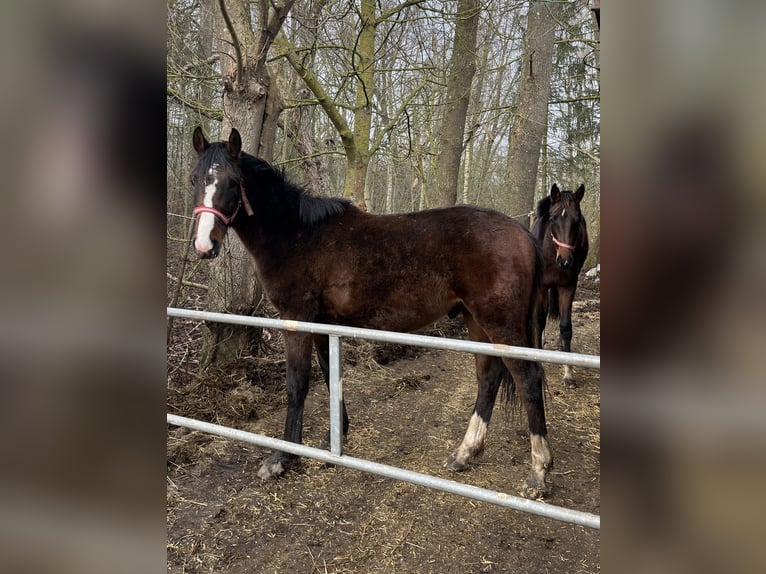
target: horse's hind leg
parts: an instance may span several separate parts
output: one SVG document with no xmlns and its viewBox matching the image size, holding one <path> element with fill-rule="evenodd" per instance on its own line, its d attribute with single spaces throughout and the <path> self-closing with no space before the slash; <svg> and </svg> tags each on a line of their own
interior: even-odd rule
<svg viewBox="0 0 766 574">
<path fill-rule="evenodd" d="M 546 492 L 545 480 L 548 470 L 552 467 L 553 459 L 547 439 L 547 431 L 544 408 L 543 393 L 544 372 L 541 364 L 537 362 L 512 359 L 503 359 L 506 366 L 517 383 L 517 390 L 527 414 L 530 439 L 532 466 L 525 482 L 523 493 L 529 498 L 537 498 L 543 496 Z"/>
<path fill-rule="evenodd" d="M 325 381 L 329 391 L 330 378 L 329 369 L 329 336 L 316 334 L 313 337 L 318 359 Z M 345 400 L 341 400 L 343 424 L 343 436 L 345 437 L 349 428 L 349 420 L 346 409 Z M 325 441 L 328 446 L 330 445 L 330 433 L 328 429 Z"/>
<path fill-rule="evenodd" d="M 479 455 L 483 449 L 488 426 L 499 387 L 506 369 L 498 357 L 475 355 L 478 390 L 475 406 L 465 435 L 461 443 L 449 456 L 444 463 L 444 467 L 451 471 L 461 471 L 467 468 L 470 460 Z M 484 332 L 476 323 L 470 313 L 464 310 L 464 320 L 472 340 L 487 342 L 488 338 Z"/>
</svg>

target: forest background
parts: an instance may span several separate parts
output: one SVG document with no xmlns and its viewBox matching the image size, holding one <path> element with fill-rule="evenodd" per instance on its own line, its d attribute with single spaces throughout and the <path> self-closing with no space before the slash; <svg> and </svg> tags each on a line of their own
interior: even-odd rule
<svg viewBox="0 0 766 574">
<path fill-rule="evenodd" d="M 212 266 L 195 265 L 189 253 L 193 203 L 187 176 L 195 154 L 191 146 L 191 131 L 200 124 L 212 140 L 224 139 L 235 126 L 243 136 L 243 148 L 283 169 L 290 179 L 321 195 L 350 197 L 358 206 L 375 213 L 407 212 L 462 203 L 494 208 L 529 226 L 533 206 L 557 182 L 564 190 L 586 184 L 583 208 L 592 242 L 587 266 L 599 262 L 600 144 L 599 37 L 592 0 L 507 2 L 396 0 L 250 2 L 246 0 L 169 0 L 167 26 L 167 180 L 168 246 L 169 260 L 172 307 L 189 289 L 202 291 L 209 310 L 256 314 L 263 300 L 250 259 L 233 233 L 229 235 L 225 251 Z M 205 344 L 207 360 L 227 359 L 253 344 L 226 331 Z M 230 352 L 220 347 L 231 340 Z"/>
</svg>

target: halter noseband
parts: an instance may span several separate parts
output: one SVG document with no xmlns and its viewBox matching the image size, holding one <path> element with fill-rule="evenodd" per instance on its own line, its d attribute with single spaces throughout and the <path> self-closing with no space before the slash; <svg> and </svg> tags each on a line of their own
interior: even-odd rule
<svg viewBox="0 0 766 574">
<path fill-rule="evenodd" d="M 194 208 L 193 213 L 195 216 L 201 213 L 210 213 L 222 221 L 225 225 L 230 226 L 233 221 L 236 217 L 241 206 L 244 205 L 246 211 L 249 216 L 253 216 L 254 212 L 245 192 L 244 185 L 240 184 L 240 199 L 233 213 L 229 216 L 227 216 L 215 208 L 204 206 L 198 206 Z"/>
<path fill-rule="evenodd" d="M 564 243 L 556 239 L 556 238 L 551 231 L 551 236 L 552 240 L 557 246 L 572 250 L 574 250 L 575 246 Z"/>
</svg>

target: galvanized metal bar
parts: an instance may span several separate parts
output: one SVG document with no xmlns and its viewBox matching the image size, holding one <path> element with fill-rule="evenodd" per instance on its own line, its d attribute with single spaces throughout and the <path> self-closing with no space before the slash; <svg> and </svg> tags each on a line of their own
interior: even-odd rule
<svg viewBox="0 0 766 574">
<path fill-rule="evenodd" d="M 330 450 L 333 455 L 341 455 L 342 451 L 342 402 L 343 398 L 342 377 L 341 346 L 339 337 L 332 334 L 329 338 L 329 366 L 330 370 L 329 375 L 330 411 Z"/>
<path fill-rule="evenodd" d="M 172 308 L 167 308 L 167 316 L 198 320 L 220 322 L 240 325 L 314 333 L 418 346 L 437 349 L 448 350 L 545 362 L 590 368 L 600 369 L 600 360 L 599 356 L 505 345 L 485 343 L 412 334 L 315 323 L 284 320 Z"/>
<path fill-rule="evenodd" d="M 167 413 L 167 423 L 174 425 L 256 445 L 262 447 L 291 453 L 320 460 L 324 462 L 375 474 L 396 480 L 400 480 L 473 499 L 514 509 L 553 519 L 600 530 L 600 516 L 592 514 L 551 505 L 461 483 L 345 455 L 336 455 L 328 451 L 209 423 Z"/>
</svg>

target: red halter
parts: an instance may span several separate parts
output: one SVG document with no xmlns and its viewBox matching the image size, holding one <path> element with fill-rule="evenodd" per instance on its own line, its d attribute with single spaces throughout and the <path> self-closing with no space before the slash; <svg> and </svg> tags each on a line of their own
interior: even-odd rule
<svg viewBox="0 0 766 574">
<path fill-rule="evenodd" d="M 557 246 L 573 250 L 576 248 L 572 245 L 571 245 L 561 242 L 555 238 L 555 237 L 551 231 L 551 237 L 553 241 Z"/>
<path fill-rule="evenodd" d="M 227 216 L 215 208 L 204 206 L 198 206 L 194 208 L 193 213 L 195 216 L 201 213 L 210 213 L 221 220 L 227 226 L 231 225 L 237 214 L 241 206 L 244 205 L 246 211 L 249 216 L 253 216 L 254 212 L 245 192 L 244 185 L 240 186 L 241 195 L 240 199 L 233 213 L 229 216 Z"/>
</svg>

